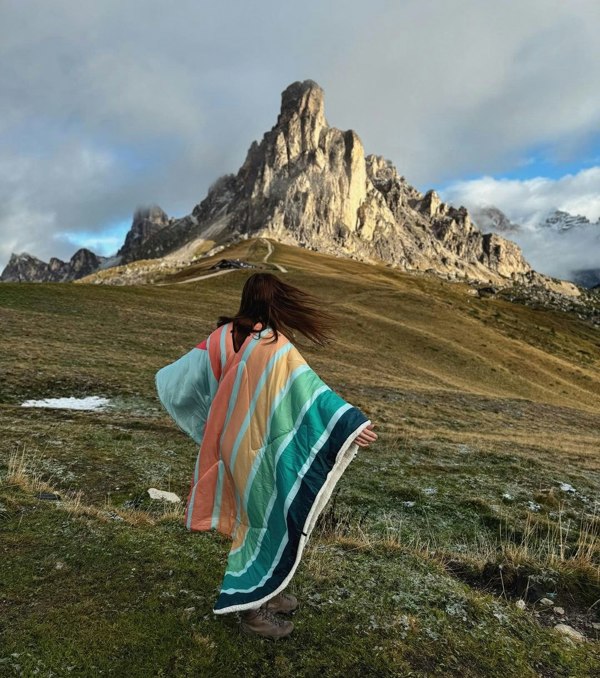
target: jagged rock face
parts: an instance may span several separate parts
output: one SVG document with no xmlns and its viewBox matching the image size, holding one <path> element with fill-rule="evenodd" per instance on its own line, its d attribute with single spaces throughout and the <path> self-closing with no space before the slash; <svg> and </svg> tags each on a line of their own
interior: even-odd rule
<svg viewBox="0 0 600 678">
<path fill-rule="evenodd" d="M 139 208 L 135 211 L 131 227 L 127 235 L 124 243 L 117 253 L 121 263 L 128 263 L 135 260 L 162 255 L 162 247 L 155 251 L 148 247 L 148 244 L 156 234 L 165 228 L 170 222 L 169 218 L 165 212 L 157 205 Z"/>
<path fill-rule="evenodd" d="M 78 279 L 87 275 L 97 270 L 105 258 L 97 256 L 96 254 L 85 248 L 81 248 L 72 256 L 68 264 L 68 279 L 71 280 Z"/>
<path fill-rule="evenodd" d="M 246 236 L 267 236 L 283 242 L 368 261 L 383 261 L 407 270 L 431 271 L 451 278 L 462 278 L 502 284 L 511 281 L 544 285 L 561 293 L 578 295 L 578 289 L 570 283 L 551 279 L 532 270 L 516 244 L 494 233 L 484 233 L 476 227 L 464 207 L 456 208 L 443 203 L 433 190 L 423 194 L 408 184 L 391 163 L 380 156 L 365 156 L 361 141 L 354 131 L 344 132 L 329 126 L 325 117 L 323 91 L 315 82 L 308 80 L 290 85 L 283 93 L 281 110 L 275 125 L 259 142 L 252 142 L 244 163 L 236 175 L 226 175 L 215 182 L 204 200 L 184 219 L 170 219 L 157 207 L 137 211 L 130 231 L 118 254 L 121 262 L 162 257 L 200 237 L 221 244 Z"/>
<path fill-rule="evenodd" d="M 0 281 L 65 282 L 82 278 L 96 271 L 104 265 L 115 265 L 145 258 L 157 257 L 168 251 L 170 243 L 158 247 L 147 244 L 156 234 L 165 229 L 173 222 L 161 208 L 155 205 L 148 207 L 138 208 L 134 214 L 131 228 L 126 237 L 124 244 L 115 257 L 108 258 L 99 256 L 85 248 L 79 249 L 67 263 L 53 256 L 47 263 L 26 253 L 11 255 L 9 262 L 0 276 Z"/>
<path fill-rule="evenodd" d="M 533 275 L 517 244 L 493 234 L 483 234 L 472 222 L 466 209 L 445 205 L 433 190 L 423 195 L 401 178 L 391 163 L 380 156 L 365 156 L 361 141 L 353 131 L 344 132 L 328 126 L 324 113 L 323 90 L 312 81 L 293 83 L 282 95 L 282 108 L 276 124 L 259 143 L 253 143 L 238 174 L 224 177 L 214 184 L 206 199 L 193 210 L 194 235 L 217 226 L 231 235 L 266 235 L 286 242 L 372 261 L 383 260 L 409 270 L 431 270 L 453 277 L 464 277 L 495 282 L 508 279 L 524 279 Z"/>
<path fill-rule="evenodd" d="M 81 278 L 97 270 L 105 258 L 98 256 L 86 248 L 80 248 L 67 263 L 54 257 L 47 263 L 26 253 L 18 254 L 13 253 L 6 267 L 0 276 L 0 282 L 63 282 Z"/>
<path fill-rule="evenodd" d="M 13 253 L 10 258 L 0 277 L 0 280 L 4 282 L 37 281 L 46 281 L 50 272 L 49 265 L 37 258 L 26 253 L 17 254 Z M 52 276 L 55 273 L 57 266 L 53 264 Z M 53 258 L 53 262 L 63 264 L 65 263 Z"/>
<path fill-rule="evenodd" d="M 584 228 L 592 225 L 588 218 L 582 215 L 574 215 L 561 210 L 556 210 L 549 215 L 548 215 L 540 225 L 542 227 L 551 229 L 560 232 L 567 232 L 574 228 Z"/>
</svg>

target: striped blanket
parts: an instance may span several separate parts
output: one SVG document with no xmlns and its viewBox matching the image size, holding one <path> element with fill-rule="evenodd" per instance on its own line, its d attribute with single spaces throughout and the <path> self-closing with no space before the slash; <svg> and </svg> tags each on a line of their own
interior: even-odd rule
<svg viewBox="0 0 600 678">
<path fill-rule="evenodd" d="M 289 340 L 279 332 L 277 342 L 270 328 L 251 332 L 237 353 L 233 347 L 232 324 L 228 323 L 215 330 L 207 339 L 177 360 L 159 370 L 155 378 L 159 398 L 178 426 L 200 446 L 185 510 L 186 528 L 195 531 L 215 529 L 233 539 L 221 590 L 214 609 L 214 613 L 226 613 L 257 607 L 285 588 L 296 570 L 307 540 L 336 483 L 358 449 L 353 440 L 370 422 L 362 412 L 346 402 L 320 379 Z"/>
</svg>

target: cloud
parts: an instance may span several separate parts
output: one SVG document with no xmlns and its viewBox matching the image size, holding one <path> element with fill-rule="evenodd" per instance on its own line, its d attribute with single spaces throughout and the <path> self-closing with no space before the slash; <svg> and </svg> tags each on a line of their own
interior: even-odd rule
<svg viewBox="0 0 600 678">
<path fill-rule="evenodd" d="M 578 232 L 572 230 L 565 233 L 560 233 L 546 229 L 528 230 L 520 234 L 511 234 L 510 239 L 516 242 L 522 249 L 526 259 L 535 270 L 562 279 L 572 279 L 573 272 L 579 270 L 600 269 L 600 228 L 591 228 Z"/>
<path fill-rule="evenodd" d="M 600 166 L 567 175 L 555 180 L 541 177 L 525 180 L 501 179 L 485 176 L 474 180 L 454 182 L 440 192 L 444 200 L 455 205 L 464 205 L 471 210 L 483 206 L 495 206 L 504 212 L 511 221 L 524 227 L 522 231 L 509 234 L 509 238 L 520 245 L 527 260 L 536 270 L 561 278 L 569 278 L 573 270 L 595 268 L 600 269 L 600 223 L 581 229 L 577 228 L 561 234 L 547 228 L 538 227 L 549 213 L 557 209 L 587 217 L 592 222 L 600 221 Z"/>
<path fill-rule="evenodd" d="M 539 177 L 525 180 L 507 179 L 498 179 L 488 176 L 472 180 L 453 182 L 440 192 L 444 200 L 456 205 L 462 204 L 469 208 L 492 205 L 500 209 L 514 222 L 526 227 L 538 225 L 548 213 L 558 209 L 574 214 L 580 214 L 592 221 L 600 220 L 600 166 L 584 169 L 575 174 L 568 174 L 558 179 Z"/>
<path fill-rule="evenodd" d="M 600 13 L 597 0 L 508 0 L 502 4 L 477 0 L 408 0 L 404 2 L 341 0 L 306 0 L 301 7 L 279 1 L 210 3 L 182 0 L 77 1 L 71 0 L 4 3 L 0 28 L 0 235 L 0 267 L 13 249 L 44 257 L 72 255 L 67 238 L 53 239 L 55 233 L 101 234 L 110 225 L 128 218 L 138 204 L 156 202 L 174 216 L 190 212 L 218 175 L 237 170 L 249 146 L 276 122 L 281 91 L 294 80 L 312 78 L 324 86 L 328 121 L 338 127 L 356 129 L 368 151 L 389 156 L 408 180 L 422 188 L 460 176 L 497 173 L 524 161 L 533 147 L 543 146 L 557 162 L 582 157 L 600 122 L 595 83 L 600 79 L 600 43 L 595 35 Z"/>
</svg>

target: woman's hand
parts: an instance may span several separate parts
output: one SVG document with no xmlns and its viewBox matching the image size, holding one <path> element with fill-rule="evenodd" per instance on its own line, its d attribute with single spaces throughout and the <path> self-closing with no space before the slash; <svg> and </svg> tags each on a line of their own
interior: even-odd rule
<svg viewBox="0 0 600 678">
<path fill-rule="evenodd" d="M 362 447 L 365 447 L 376 440 L 379 436 L 372 430 L 375 424 L 371 423 L 364 429 L 362 430 L 354 440 L 354 443 Z"/>
</svg>

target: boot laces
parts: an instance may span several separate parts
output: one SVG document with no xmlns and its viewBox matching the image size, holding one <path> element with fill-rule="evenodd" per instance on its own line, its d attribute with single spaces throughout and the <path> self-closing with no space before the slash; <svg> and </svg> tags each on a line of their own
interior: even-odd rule
<svg viewBox="0 0 600 678">
<path fill-rule="evenodd" d="M 261 607 L 258 613 L 263 619 L 269 622 L 278 626 L 282 626 L 285 622 L 280 618 L 276 615 L 265 608 Z"/>
</svg>

